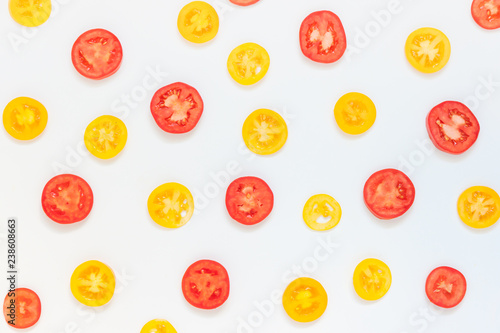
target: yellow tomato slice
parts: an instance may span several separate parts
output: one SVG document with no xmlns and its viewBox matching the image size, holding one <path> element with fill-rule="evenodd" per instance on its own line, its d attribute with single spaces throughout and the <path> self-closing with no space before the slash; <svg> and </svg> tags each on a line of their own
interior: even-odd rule
<svg viewBox="0 0 500 333">
<path fill-rule="evenodd" d="M 30 140 L 35 138 L 43 132 L 46 126 L 48 119 L 48 114 L 46 109 L 39 101 L 26 97 L 18 97 L 8 103 L 4 110 L 3 117 L 3 123 L 6 130 L 11 136 L 19 140 Z"/>
<path fill-rule="evenodd" d="M 339 203 L 332 197 L 326 194 L 318 194 L 311 197 L 306 203 L 303 210 L 303 218 L 306 224 L 312 229 L 318 231 L 323 231 L 330 230 L 338 224 L 340 220 L 342 212 Z"/>
<path fill-rule="evenodd" d="M 209 41 L 215 37 L 219 28 L 219 18 L 214 8 L 208 3 L 201 1 L 194 1 L 183 7 L 179 14 L 177 23 L 179 32 L 187 40 L 194 43 L 204 43 Z"/>
<path fill-rule="evenodd" d="M 237 82 L 243 85 L 250 85 L 254 84 L 262 79 L 268 71 L 270 64 L 270 57 L 266 50 L 260 45 L 253 43 L 245 43 L 235 48 L 230 54 L 227 63 L 228 70 L 232 78 Z"/>
<path fill-rule="evenodd" d="M 353 281 L 355 291 L 362 299 L 372 301 L 380 299 L 387 293 L 390 288 L 392 280 L 391 272 L 388 266 L 380 260 L 376 259 L 366 259 L 359 263 L 354 272 Z"/>
<path fill-rule="evenodd" d="M 500 197 L 493 189 L 482 186 L 474 186 L 464 191 L 459 197 L 457 206 L 458 208 L 458 213 L 462 221 L 469 226 L 475 228 L 486 228 L 491 226 L 497 222 L 500 217 Z"/>
<path fill-rule="evenodd" d="M 334 109 L 334 115 L 337 123 L 341 130 L 348 134 L 355 135 L 362 134 L 372 127 L 376 118 L 376 107 L 370 98 L 363 94 L 355 92 L 344 94 L 337 102 Z"/>
<path fill-rule="evenodd" d="M 447 36 L 439 30 L 434 28 L 420 28 L 409 35 L 406 42 L 405 49 L 406 57 L 412 66 L 421 72 L 426 73 L 433 73 L 442 69 L 446 64 L 450 58 L 451 50 L 450 42 Z"/>
<path fill-rule="evenodd" d="M 283 294 L 282 300 L 285 311 L 292 319 L 298 322 L 311 322 L 320 318 L 327 308 L 328 299 L 326 291 L 319 282 L 311 278 L 302 277 L 295 280 L 290 283 Z"/>
<path fill-rule="evenodd" d="M 277 113 L 268 109 L 260 109 L 251 113 L 246 119 L 243 125 L 242 135 L 246 146 L 253 152 L 257 154 L 264 155 L 272 154 L 281 149 L 287 140 L 288 132 L 285 120 Z"/>
<path fill-rule="evenodd" d="M 127 129 L 123 121 L 116 117 L 108 115 L 104 115 L 97 118 L 89 124 L 85 131 L 84 138 L 85 145 L 91 154 L 102 159 L 108 159 L 117 155 L 125 146 L 127 139 Z"/>
<path fill-rule="evenodd" d="M 47 21 L 50 16 L 52 8 L 51 4 L 51 0 L 9 0 L 9 11 L 12 18 L 18 23 L 24 26 L 29 27 L 35 27 L 40 25 Z"/>
<path fill-rule="evenodd" d="M 189 189 L 182 185 L 177 183 L 166 183 L 156 188 L 150 195 L 148 201 L 148 210 L 151 217 L 156 223 L 164 227 L 171 228 L 178 228 L 186 224 L 192 216 L 194 211 L 194 202 L 193 197 Z"/>
<path fill-rule="evenodd" d="M 177 332 L 173 326 L 166 320 L 160 319 L 155 319 L 150 321 L 141 329 L 140 333 L 177 333 Z"/>
<path fill-rule="evenodd" d="M 71 277 L 71 290 L 75 298 L 84 305 L 95 307 L 101 306 L 109 302 L 114 294 L 115 286 L 115 277 L 113 271 L 108 266 L 101 262 L 96 260 L 92 260 L 83 263 L 76 268 Z"/>
</svg>

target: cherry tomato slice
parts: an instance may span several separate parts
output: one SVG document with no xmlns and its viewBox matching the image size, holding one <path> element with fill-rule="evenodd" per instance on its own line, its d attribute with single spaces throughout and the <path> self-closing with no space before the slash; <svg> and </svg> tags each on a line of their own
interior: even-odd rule
<svg viewBox="0 0 500 333">
<path fill-rule="evenodd" d="M 74 67 L 81 75 L 89 79 L 100 80 L 108 77 L 115 73 L 119 68 L 122 62 L 123 52 L 121 44 L 117 37 L 109 31 L 102 29 L 93 29 L 84 33 L 78 37 L 73 46 L 71 54 Z"/>
<path fill-rule="evenodd" d="M 480 126 L 478 121 L 470 109 L 462 103 L 453 101 L 446 101 L 434 107 L 429 113 L 426 119 L 426 126 L 430 139 L 439 150 L 452 154 L 461 154 L 468 150 L 473 145 L 477 139 L 480 131 Z"/>
<path fill-rule="evenodd" d="M 392 283 L 392 275 L 388 266 L 382 261 L 378 259 L 368 258 L 359 263 L 355 269 L 353 276 L 353 284 L 356 292 L 363 300 L 374 301 L 380 299 L 388 292 Z"/>
<path fill-rule="evenodd" d="M 334 228 L 340 221 L 342 213 L 340 205 L 334 198 L 326 194 L 317 194 L 308 199 L 303 209 L 303 218 L 307 226 L 316 231 L 325 231 Z"/>
<path fill-rule="evenodd" d="M 229 214 L 235 221 L 245 225 L 254 225 L 264 220 L 271 212 L 273 208 L 274 200 L 273 193 L 268 184 L 261 179 L 256 177 L 242 177 L 233 181 L 229 186 L 226 193 L 226 207 Z"/>
<path fill-rule="evenodd" d="M 496 191 L 488 187 L 482 186 L 473 186 L 464 191 L 460 196 L 458 200 L 457 207 L 458 212 L 461 219 L 465 224 L 473 228 L 486 228 L 495 224 L 500 219 L 500 197 Z"/>
<path fill-rule="evenodd" d="M 219 18 L 217 13 L 211 5 L 203 1 L 193 1 L 182 8 L 179 14 L 177 22 L 178 29 L 182 36 L 187 40 L 194 43 L 204 43 L 213 39 L 217 34 L 219 27 Z"/>
<path fill-rule="evenodd" d="M 10 326 L 19 329 L 29 328 L 37 323 L 41 315 L 41 303 L 37 294 L 32 290 L 25 288 L 18 288 L 11 292 L 7 293 L 3 305 L 3 311 L 5 319 Z"/>
<path fill-rule="evenodd" d="M 166 320 L 160 319 L 154 319 L 145 324 L 141 330 L 140 333 L 177 333 L 177 332 L 173 326 Z"/>
<path fill-rule="evenodd" d="M 74 271 L 70 281 L 71 291 L 74 297 L 81 303 L 87 306 L 97 307 L 108 303 L 114 295 L 116 282 L 114 272 L 105 264 L 96 260 L 90 260 L 79 265 Z"/>
<path fill-rule="evenodd" d="M 83 179 L 75 175 L 69 174 L 63 174 L 54 177 L 47 182 L 42 192 L 42 207 L 46 215 L 52 220 L 58 223 L 65 224 L 69 224 L 81 221 L 89 215 L 93 205 L 93 193 L 88 183 Z"/>
<path fill-rule="evenodd" d="M 149 196 L 147 204 L 149 213 L 152 219 L 158 224 L 167 228 L 178 228 L 186 224 L 191 218 L 194 212 L 194 200 L 192 195 L 188 188 L 181 184 L 177 183 L 167 183 L 157 187 Z"/>
<path fill-rule="evenodd" d="M 451 308 L 457 306 L 463 299 L 465 295 L 467 286 L 465 277 L 461 272 L 453 268 L 444 266 L 435 269 L 430 273 L 426 281 L 425 289 L 428 299 L 434 304 L 440 307 L 447 308 Z"/>
<path fill-rule="evenodd" d="M 444 33 L 437 29 L 433 28 L 419 28 L 408 36 L 405 46 L 405 53 L 408 61 L 414 68 L 423 73 L 434 73 L 442 69 L 447 63 L 451 54 L 451 47 L 449 39 Z"/>
<path fill-rule="evenodd" d="M 249 150 L 260 155 L 266 155 L 273 154 L 280 150 L 283 147 L 287 140 L 288 134 L 288 129 L 285 121 L 277 112 L 267 109 L 258 109 L 250 114 L 246 119 L 243 125 L 242 134 L 244 141 Z"/>
<path fill-rule="evenodd" d="M 6 130 L 13 138 L 20 140 L 32 140 L 41 134 L 44 130 L 47 124 L 48 118 L 48 114 L 46 108 L 41 103 L 34 99 L 27 97 L 18 97 L 8 103 L 4 110 L 3 117 L 3 123 Z"/>
<path fill-rule="evenodd" d="M 84 134 L 84 141 L 85 145 L 91 154 L 101 159 L 109 159 L 114 157 L 120 153 L 126 145 L 128 134 L 126 126 L 123 121 L 116 117 L 108 115 L 103 115 L 93 120 L 87 127 Z"/>
<path fill-rule="evenodd" d="M 283 294 L 282 301 L 286 313 L 294 320 L 298 322 L 311 322 L 316 320 L 322 316 L 327 307 L 328 299 L 326 291 L 319 282 L 311 278 L 302 277 L 295 280 L 290 283 Z"/>
<path fill-rule="evenodd" d="M 12 18 L 18 23 L 24 26 L 29 27 L 36 27 L 41 25 L 46 22 L 49 18 L 52 10 L 52 5 L 51 0 L 9 0 L 9 11 Z"/>
<path fill-rule="evenodd" d="M 471 8 L 472 16 L 476 23 L 482 28 L 491 30 L 500 28 L 500 0 L 473 0 Z"/>
<path fill-rule="evenodd" d="M 330 11 L 319 11 L 312 13 L 305 18 L 301 25 L 299 34 L 301 51 L 307 57 L 315 62 L 326 63 L 333 63 L 340 59 L 346 50 L 346 35 L 341 21 L 337 15 Z"/>
<path fill-rule="evenodd" d="M 236 5 L 243 6 L 249 6 L 256 3 L 261 0 L 228 0 L 232 3 Z"/>
<path fill-rule="evenodd" d="M 376 109 L 375 105 L 369 97 L 363 94 L 355 92 L 351 92 L 344 95 L 339 99 L 334 108 L 334 117 L 340 129 L 347 134 L 355 135 L 362 134 L 372 127 L 375 122 L 376 116 Z"/>
<path fill-rule="evenodd" d="M 218 262 L 210 260 L 199 260 L 187 268 L 182 280 L 182 291 L 186 300 L 193 306 L 202 309 L 214 309 L 222 305 L 229 297 L 230 286 L 228 273 L 224 267 Z"/>
<path fill-rule="evenodd" d="M 374 215 L 380 219 L 391 219 L 396 218 L 404 214 L 413 204 L 415 196 L 415 189 L 413 184 L 409 178 L 401 171 L 393 169 L 384 169 L 375 173 L 366 181 L 363 194 L 365 203 L 367 207 Z"/>
<path fill-rule="evenodd" d="M 160 128 L 166 132 L 171 133 L 186 133 L 190 131 L 196 126 L 202 115 L 204 107 L 203 101 L 200 95 L 196 89 L 184 83 L 177 82 L 159 89 L 153 96 L 150 106 L 151 112 L 155 121 Z"/>
<path fill-rule="evenodd" d="M 255 43 L 245 43 L 233 49 L 228 58 L 227 64 L 228 72 L 235 81 L 243 85 L 251 85 L 256 83 L 262 79 L 266 74 L 270 66 L 270 57 L 267 51 L 261 46 Z"/>
</svg>

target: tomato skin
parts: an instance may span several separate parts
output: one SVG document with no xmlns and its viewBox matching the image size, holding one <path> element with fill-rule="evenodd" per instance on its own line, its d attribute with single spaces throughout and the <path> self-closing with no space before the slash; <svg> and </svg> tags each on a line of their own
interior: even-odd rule
<svg viewBox="0 0 500 333">
<path fill-rule="evenodd" d="M 236 5 L 243 6 L 249 6 L 254 4 L 260 1 L 261 0 L 228 0 L 232 3 Z"/>
<path fill-rule="evenodd" d="M 472 16 L 475 22 L 481 27 L 485 29 L 492 30 L 500 28 L 500 0 L 474 0 L 472 3 L 471 10 Z"/>
<path fill-rule="evenodd" d="M 91 188 L 87 182 L 82 178 L 71 174 L 63 174 L 54 177 L 47 182 L 42 192 L 42 207 L 46 215 L 55 222 L 62 224 L 70 224 L 82 221 L 89 215 L 93 205 L 93 193 Z"/>
<path fill-rule="evenodd" d="M 461 272 L 453 268 L 445 266 L 441 266 L 432 271 L 427 278 L 425 288 L 426 294 L 429 300 L 434 304 L 443 308 L 452 308 L 458 305 L 462 301 L 466 294 L 467 284 L 465 277 Z"/>
<path fill-rule="evenodd" d="M 83 33 L 77 39 L 74 44 L 71 52 L 72 62 L 76 70 L 84 77 L 95 80 L 100 80 L 108 77 L 117 72 L 121 64 L 123 56 L 123 50 L 119 39 L 112 33 L 104 29 L 93 29 Z M 103 56 L 107 56 L 110 58 L 106 61 Z M 95 57 L 95 54 L 99 54 L 99 57 Z"/>
<path fill-rule="evenodd" d="M 176 82 L 161 88 L 155 93 L 151 101 L 150 108 L 154 119 L 158 126 L 165 132 L 177 134 L 186 133 L 192 130 L 198 123 L 202 115 L 204 107 L 203 100 L 197 90 L 193 87 L 181 82 Z M 179 117 L 179 120 L 172 120 L 173 117 Z"/>
<path fill-rule="evenodd" d="M 33 291 L 27 288 L 17 288 L 12 292 L 8 291 L 3 304 L 3 311 L 5 319 L 9 326 L 19 329 L 29 328 L 37 323 L 41 315 L 41 301 L 37 294 Z M 14 312 L 14 318 L 11 317 L 12 304 L 14 304 L 15 309 Z M 14 325 L 8 322 L 14 320 Z M 13 299 L 14 303 L 11 303 Z M 21 311 L 18 311 L 19 307 Z"/>
<path fill-rule="evenodd" d="M 300 45 L 302 53 L 308 58 L 316 62 L 323 63 L 332 63 L 338 61 L 343 55 L 347 47 L 346 37 L 344 28 L 340 19 L 337 15 L 330 11 L 325 11 L 314 12 L 307 16 L 303 21 L 300 28 L 299 35 Z M 327 51 L 323 47 L 323 41 L 327 32 L 331 33 L 327 36 L 332 39 Z M 317 38 L 321 37 L 321 40 L 310 40 L 315 37 Z"/>
<path fill-rule="evenodd" d="M 456 155 L 461 154 L 468 150 L 477 140 L 480 130 L 480 126 L 478 120 L 469 108 L 462 103 L 454 101 L 445 101 L 433 108 L 426 117 L 426 127 L 430 138 L 434 145 L 440 150 L 444 152 Z M 445 127 L 451 122 L 454 128 L 462 133 L 460 138 L 452 141 L 445 133 Z M 464 121 L 464 124 L 457 125 L 455 119 L 458 115 L 460 122 Z M 445 125 L 438 125 L 438 121 L 440 124 L 444 123 Z"/>
<path fill-rule="evenodd" d="M 242 177 L 233 181 L 229 186 L 226 192 L 226 207 L 229 214 L 235 221 L 245 225 L 253 225 L 262 222 L 272 211 L 274 203 L 274 196 L 272 191 L 266 182 L 257 177 Z"/>
<path fill-rule="evenodd" d="M 395 169 L 384 169 L 375 173 L 366 181 L 363 192 L 364 200 L 365 204 L 372 214 L 378 218 L 386 220 L 396 218 L 406 213 L 413 204 L 415 196 L 415 189 L 413 184 L 407 175 L 400 171 Z M 394 195 L 389 196 L 386 194 L 396 193 L 397 190 L 398 196 Z"/>
<path fill-rule="evenodd" d="M 182 279 L 182 291 L 186 300 L 193 306 L 202 309 L 214 309 L 219 307 L 229 298 L 230 287 L 229 276 L 226 269 L 218 262 L 211 260 L 199 260 L 188 267 Z"/>
</svg>

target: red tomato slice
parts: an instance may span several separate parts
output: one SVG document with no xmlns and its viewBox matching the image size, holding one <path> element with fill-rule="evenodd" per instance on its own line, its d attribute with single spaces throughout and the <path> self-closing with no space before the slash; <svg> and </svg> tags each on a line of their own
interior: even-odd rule
<svg viewBox="0 0 500 333">
<path fill-rule="evenodd" d="M 204 105 L 201 97 L 196 89 L 184 83 L 177 82 L 159 89 L 153 96 L 150 107 L 152 114 L 158 126 L 163 130 L 170 133 L 185 133 L 191 131 L 197 124 L 203 112 Z"/>
<path fill-rule="evenodd" d="M 479 122 L 469 108 L 460 102 L 450 101 L 446 101 L 433 108 L 428 115 L 426 121 L 427 130 L 431 140 L 439 150 L 452 154 L 461 154 L 470 148 L 477 139 L 480 129 Z"/>
<path fill-rule="evenodd" d="M 42 193 L 42 207 L 47 216 L 55 222 L 63 224 L 68 224 L 78 222 L 86 218 L 92 209 L 93 203 L 93 193 L 88 183 L 83 179 L 77 176 L 70 174 L 63 174 L 53 177 L 45 186 Z"/>
<path fill-rule="evenodd" d="M 230 216 L 239 223 L 246 225 L 254 225 L 264 220 L 271 212 L 273 208 L 274 200 L 273 193 L 268 184 L 261 179 L 256 177 L 242 177 L 233 181 L 229 186 L 226 193 L 226 207 Z"/>
<path fill-rule="evenodd" d="M 474 0 L 472 3 L 471 11 L 474 19 L 478 25 L 485 29 L 491 29 L 489 30 L 500 28 L 500 0 Z"/>
<path fill-rule="evenodd" d="M 428 299 L 435 305 L 445 308 L 452 308 L 459 304 L 465 296 L 467 286 L 465 276 L 459 271 L 450 267 L 443 266 L 435 269 L 430 273 L 427 279 L 425 288 Z"/>
<path fill-rule="evenodd" d="M 31 327 L 37 323 L 41 314 L 41 303 L 37 294 L 32 290 L 25 288 L 17 288 L 14 292 L 10 292 L 6 295 L 3 306 L 3 310 L 5 319 L 10 326 L 20 329 Z"/>
<path fill-rule="evenodd" d="M 72 49 L 72 61 L 75 68 L 80 74 L 87 78 L 97 80 L 103 79 L 110 76 L 116 72 L 119 68 L 122 60 L 123 54 L 121 43 L 115 35 L 108 31 L 103 29 L 94 29 L 86 32 L 79 36 L 75 42 Z"/>
<path fill-rule="evenodd" d="M 230 0 L 231 3 L 241 6 L 248 6 L 256 3 L 261 0 Z"/>
<path fill-rule="evenodd" d="M 332 63 L 340 59 L 346 50 L 346 35 L 341 21 L 337 15 L 329 11 L 320 11 L 312 13 L 304 19 L 301 25 L 299 34 L 300 42 L 300 46 L 303 54 L 311 60 L 322 63 Z"/>
<path fill-rule="evenodd" d="M 391 219 L 396 218 L 404 214 L 413 204 L 415 196 L 415 189 L 413 184 L 409 178 L 401 171 L 393 169 L 384 169 L 373 174 L 366 182 L 364 188 L 364 200 L 367 207 L 374 215 L 380 219 Z"/>
<path fill-rule="evenodd" d="M 224 267 L 218 262 L 210 260 L 201 260 L 192 264 L 186 271 L 182 280 L 182 290 L 185 298 L 192 306 L 202 309 L 214 309 L 222 305 L 229 297 L 230 286 L 228 273 Z"/>
</svg>

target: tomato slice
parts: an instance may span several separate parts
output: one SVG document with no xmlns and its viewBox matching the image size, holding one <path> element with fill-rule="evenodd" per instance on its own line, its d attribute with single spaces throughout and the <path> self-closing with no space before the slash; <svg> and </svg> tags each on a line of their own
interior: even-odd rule
<svg viewBox="0 0 500 333">
<path fill-rule="evenodd" d="M 341 21 L 337 15 L 330 11 L 318 11 L 312 13 L 305 18 L 301 25 L 299 35 L 301 51 L 307 57 L 315 62 L 326 63 L 333 63 L 340 59 L 344 53 L 347 47 L 345 31 Z"/>
<path fill-rule="evenodd" d="M 461 272 L 453 268 L 444 266 L 435 269 L 430 273 L 426 281 L 425 291 L 428 298 L 432 303 L 440 307 L 447 308 L 451 308 L 457 306 L 463 299 L 465 295 L 467 286 L 465 277 Z"/>
<path fill-rule="evenodd" d="M 411 33 L 407 39 L 405 46 L 405 50 L 406 58 L 413 67 L 419 71 L 425 73 L 434 73 L 442 69 L 447 63 L 451 54 L 451 45 L 449 39 L 444 33 L 437 29 L 428 27 L 418 29 Z"/>
<path fill-rule="evenodd" d="M 71 277 L 70 284 L 73 296 L 81 303 L 88 306 L 96 307 L 104 305 L 110 301 L 114 294 L 116 282 L 114 274 L 110 267 L 100 261 L 94 260 L 90 260 L 79 265 L 74 271 Z"/>
<path fill-rule="evenodd" d="M 268 109 L 258 109 L 250 114 L 246 119 L 243 125 L 242 134 L 244 141 L 249 150 L 260 155 L 267 155 L 275 153 L 281 149 L 287 141 L 288 133 L 286 122 L 278 113 Z"/>
<path fill-rule="evenodd" d="M 84 33 L 78 37 L 73 46 L 71 54 L 73 64 L 76 70 L 83 76 L 90 79 L 98 80 L 106 78 L 115 73 L 119 68 L 122 62 L 123 52 L 121 44 L 117 37 L 109 31 L 102 29 L 93 29 Z"/>
<path fill-rule="evenodd" d="M 178 228 L 186 224 L 192 217 L 194 210 L 194 200 L 192 195 L 188 188 L 178 183 L 167 183 L 157 187 L 150 195 L 147 204 L 149 213 L 152 219 L 158 224 L 167 228 Z"/>
<path fill-rule="evenodd" d="M 47 124 L 48 118 L 48 114 L 46 109 L 43 104 L 34 99 L 27 97 L 18 97 L 8 103 L 4 110 L 3 117 L 3 123 L 6 130 L 13 138 L 20 140 L 32 140 L 41 134 L 44 130 Z"/>
<path fill-rule="evenodd" d="M 233 219 L 242 224 L 247 225 L 254 225 L 264 220 L 271 212 L 273 208 L 274 200 L 273 193 L 268 184 L 261 179 L 256 177 L 242 177 L 233 181 L 229 186 L 226 193 L 226 207 L 229 214 Z"/>
<path fill-rule="evenodd" d="M 256 83 L 262 79 L 266 74 L 270 66 L 270 57 L 265 48 L 255 43 L 244 43 L 233 49 L 228 58 L 227 65 L 228 71 L 232 78 L 238 83 L 244 85 L 251 85 Z"/>
<path fill-rule="evenodd" d="M 5 319 L 10 326 L 19 329 L 29 328 L 37 323 L 41 315 L 41 302 L 37 294 L 32 290 L 25 288 L 17 288 L 13 292 L 9 292 L 6 296 L 3 305 L 3 310 Z"/>
<path fill-rule="evenodd" d="M 303 210 L 303 218 L 308 227 L 317 231 L 325 231 L 334 228 L 340 221 L 342 213 L 340 205 L 334 198 L 326 194 L 318 194 L 311 197 L 306 203 Z"/>
<path fill-rule="evenodd" d="M 214 309 L 222 305 L 229 297 L 230 286 L 228 273 L 224 267 L 218 262 L 210 260 L 199 260 L 187 268 L 182 280 L 182 291 L 186 300 L 195 307 L 202 309 Z"/>
<path fill-rule="evenodd" d="M 472 16 L 476 23 L 482 28 L 491 30 L 500 28 L 500 0 L 473 0 L 471 10 Z"/>
<path fill-rule="evenodd" d="M 359 263 L 355 269 L 353 277 L 353 284 L 356 292 L 363 300 L 374 301 L 380 299 L 388 292 L 392 283 L 392 275 L 388 266 L 382 261 L 378 259 L 368 258 Z"/>
<path fill-rule="evenodd" d="M 230 0 L 231 3 L 241 6 L 248 6 L 256 3 L 261 0 Z"/>
<path fill-rule="evenodd" d="M 460 154 L 465 152 L 475 143 L 478 137 L 480 129 L 479 122 L 469 108 L 460 102 L 452 101 L 446 101 L 434 107 L 429 113 L 426 119 L 427 130 L 430 138 L 436 147 L 442 151 L 452 154 Z"/>
<path fill-rule="evenodd" d="M 380 219 L 391 219 L 396 218 L 404 214 L 413 204 L 415 196 L 415 189 L 413 184 L 409 178 L 401 171 L 393 169 L 384 169 L 375 173 L 366 181 L 363 194 L 365 203 L 367 207 L 374 215 Z"/>
<path fill-rule="evenodd" d="M 166 320 L 160 319 L 154 319 L 145 324 L 141 330 L 140 333 L 177 333 L 177 332 L 173 326 Z"/>
<path fill-rule="evenodd" d="M 343 131 L 348 134 L 355 135 L 362 134 L 372 127 L 376 118 L 376 109 L 375 105 L 369 97 L 363 94 L 355 92 L 351 92 L 344 95 L 339 99 L 334 108 L 334 116 L 339 127 Z"/>
<path fill-rule="evenodd" d="M 35 27 L 39 26 L 44 23 L 49 19 L 52 9 L 52 5 L 51 0 L 9 0 L 9 11 L 12 18 L 18 23 L 24 26 L 29 27 Z"/>
<path fill-rule="evenodd" d="M 473 186 L 464 191 L 460 196 L 458 200 L 457 207 L 458 212 L 461 219 L 464 223 L 473 228 L 486 228 L 495 224 L 500 219 L 500 197 L 496 191 L 488 187 L 482 186 Z"/>
<path fill-rule="evenodd" d="M 314 279 L 302 277 L 291 282 L 286 289 L 283 295 L 282 300 L 284 308 L 288 315 L 294 320 L 298 322 L 311 322 L 321 317 L 327 308 L 328 299 L 326 291 L 320 283 Z"/>
<path fill-rule="evenodd" d="M 99 158 L 104 159 L 113 158 L 122 151 L 126 144 L 128 135 L 127 128 L 123 121 L 116 117 L 108 115 L 104 115 L 97 118 L 90 123 L 87 127 L 84 134 L 84 141 L 85 145 L 91 154 Z"/>
<path fill-rule="evenodd" d="M 152 114 L 158 126 L 166 132 L 173 133 L 185 133 L 190 131 L 196 126 L 202 115 L 204 106 L 202 98 L 196 89 L 184 83 L 177 82 L 159 89 L 153 96 L 150 107 Z"/>
<path fill-rule="evenodd" d="M 211 5 L 203 1 L 193 1 L 182 8 L 179 14 L 177 23 L 178 29 L 182 36 L 187 40 L 194 43 L 204 43 L 213 39 L 217 34 L 219 27 L 219 18 L 217 13 Z"/>
<path fill-rule="evenodd" d="M 89 215 L 93 205 L 93 193 L 91 188 L 85 180 L 75 175 L 69 174 L 63 174 L 54 177 L 47 182 L 42 192 L 42 207 L 46 215 L 52 220 L 58 223 L 65 224 L 69 224 L 81 221 Z"/>
</svg>

